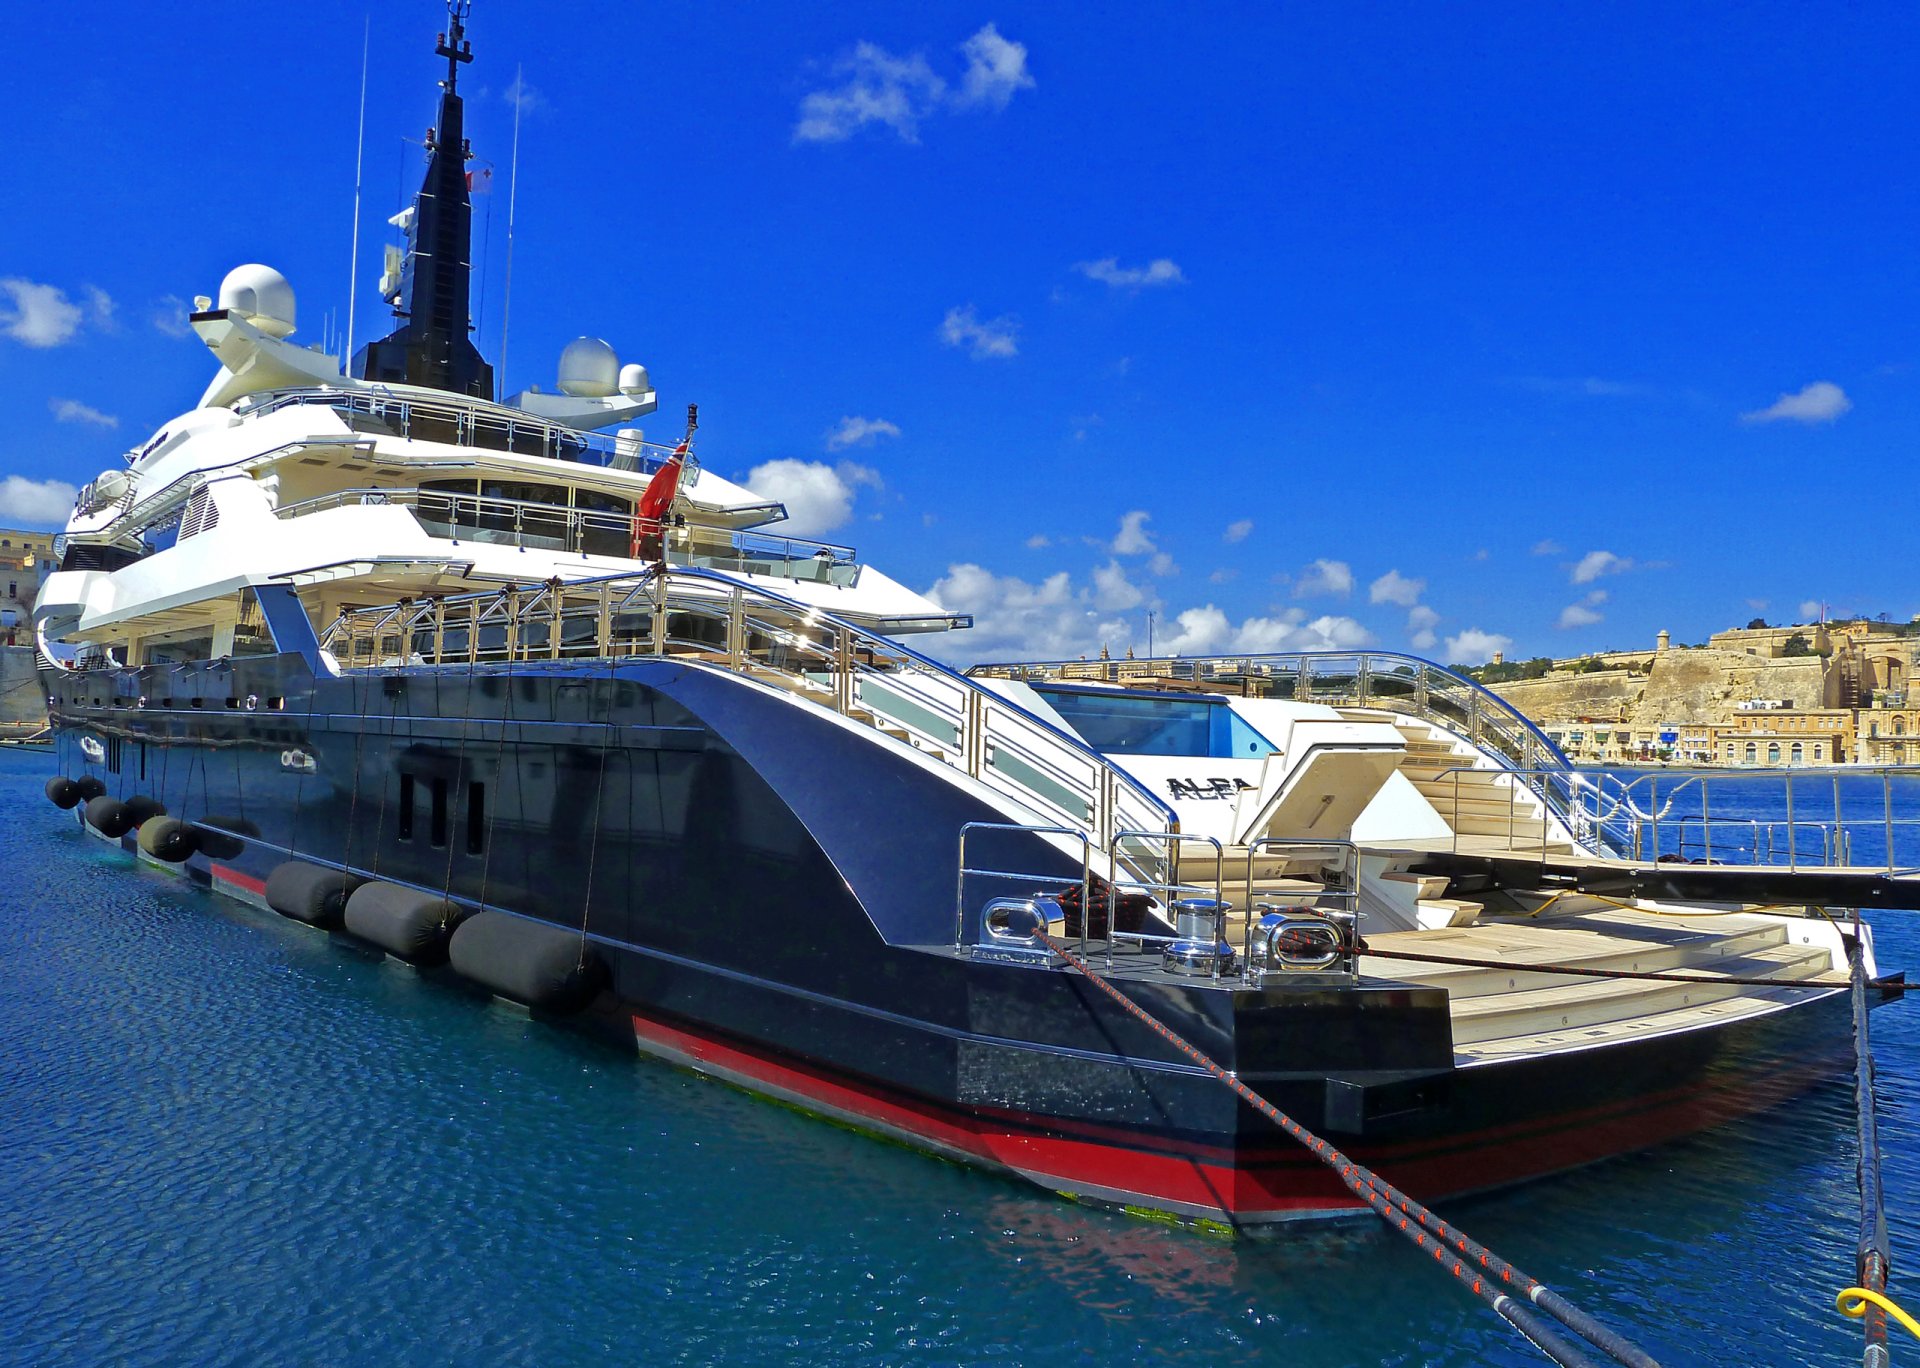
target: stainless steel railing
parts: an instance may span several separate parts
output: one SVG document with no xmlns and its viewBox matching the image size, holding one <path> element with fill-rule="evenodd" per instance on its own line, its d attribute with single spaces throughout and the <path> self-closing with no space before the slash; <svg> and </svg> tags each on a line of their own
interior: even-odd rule
<svg viewBox="0 0 1920 1368">
<path fill-rule="evenodd" d="M 376 389 L 337 389 L 326 385 L 273 391 L 237 405 L 234 411 L 243 416 L 262 416 L 288 407 L 312 405 L 334 409 L 356 431 L 418 439 L 644 472 L 656 469 L 673 450 L 663 445 L 610 438 L 476 400 L 463 402 L 451 395 L 443 399 L 423 399 Z"/>
<path fill-rule="evenodd" d="M 670 570 L 401 602 L 343 613 L 324 632 L 321 643 L 347 670 L 458 663 L 471 665 L 646 656 L 691 660 L 750 676 L 881 731 L 975 780 L 1039 821 L 1080 830 L 1103 852 L 1123 829 L 1171 830 L 1173 810 L 1131 776 L 1063 730 L 938 663 L 890 640 L 816 609 L 704 570 Z"/>
<path fill-rule="evenodd" d="M 1200 686 L 1264 697 L 1397 713 L 1433 724 L 1466 739 L 1527 784 L 1555 815 L 1571 815 L 1572 767 L 1564 754 L 1524 713 L 1477 682 L 1420 658 L 1394 652 L 1319 652 L 1117 660 L 991 663 L 975 666 L 969 674 L 1029 681 L 1098 681 L 1115 684 Z"/>
<path fill-rule="evenodd" d="M 1570 782 L 1571 805 L 1561 819 L 1583 843 L 1593 838 L 1621 855 L 1639 860 L 1680 859 L 1797 867 L 1850 866 L 1903 874 L 1920 869 L 1920 767 L 1846 767 L 1768 771 L 1668 767 L 1624 777 L 1608 771 L 1549 772 L 1553 780 Z"/>
<path fill-rule="evenodd" d="M 276 508 L 277 517 L 291 519 L 344 506 L 391 505 L 409 508 L 428 534 L 438 538 L 631 559 L 631 513 L 411 488 L 364 487 L 339 490 Z M 670 564 L 850 587 L 858 582 L 861 568 L 853 548 L 798 538 L 785 538 L 751 531 L 698 529 L 685 533 L 673 528 L 667 536 L 667 556 Z M 723 544 L 703 543 L 703 538 L 725 538 Z"/>
</svg>

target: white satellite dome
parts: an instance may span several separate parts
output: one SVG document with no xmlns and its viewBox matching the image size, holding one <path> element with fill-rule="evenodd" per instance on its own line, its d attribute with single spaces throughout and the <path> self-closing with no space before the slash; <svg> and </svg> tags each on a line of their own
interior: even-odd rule
<svg viewBox="0 0 1920 1368">
<path fill-rule="evenodd" d="M 560 356 L 557 381 L 561 392 L 570 396 L 604 398 L 617 392 L 621 370 L 619 360 L 613 348 L 605 340 L 582 336 L 567 344 Z"/>
<path fill-rule="evenodd" d="M 295 297 L 291 286 L 282 274 L 270 267 L 255 262 L 234 268 L 222 281 L 218 294 L 218 308 L 236 313 L 270 336 L 284 338 L 295 330 Z"/>
<path fill-rule="evenodd" d="M 636 363 L 631 363 L 621 367 L 619 374 L 619 389 L 622 394 L 632 396 L 642 395 L 652 390 L 648 372 L 644 366 Z"/>
</svg>

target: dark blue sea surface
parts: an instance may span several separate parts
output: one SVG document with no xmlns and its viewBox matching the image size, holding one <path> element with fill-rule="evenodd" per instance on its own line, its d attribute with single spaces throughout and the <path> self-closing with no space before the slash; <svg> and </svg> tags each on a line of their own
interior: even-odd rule
<svg viewBox="0 0 1920 1368">
<path fill-rule="evenodd" d="M 0 1350 L 4 1364 L 1090 1363 L 1533 1364 L 1543 1361 L 1416 1250 L 1371 1224 L 1231 1242 L 1109 1214 L 836 1128 L 416 975 L 338 940 L 183 884 L 90 839 L 40 795 L 50 756 L 0 752 Z M 1858 1325 L 1833 1312 L 1833 1292 L 1852 1281 L 1857 1212 L 1851 1081 L 1844 1078 L 1783 1110 L 1685 1142 L 1444 1209 L 1464 1229 L 1636 1339 L 1667 1365 L 1857 1363 Z M 1918 1002 L 1874 1014 L 1895 1272 L 1920 1266 L 1920 1023 Z M 1883 966 L 1920 968 L 1920 913 L 1879 916 Z"/>
</svg>

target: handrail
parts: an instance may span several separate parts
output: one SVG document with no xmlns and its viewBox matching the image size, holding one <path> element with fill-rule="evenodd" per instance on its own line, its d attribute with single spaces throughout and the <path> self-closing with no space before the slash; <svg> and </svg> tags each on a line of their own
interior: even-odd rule
<svg viewBox="0 0 1920 1368">
<path fill-rule="evenodd" d="M 1717 859 L 1710 834 L 1715 827 L 1761 826 L 1793 833 L 1812 826 L 1824 831 L 1822 863 L 1852 862 L 1856 833 L 1864 831 L 1880 835 L 1886 860 L 1855 867 L 1885 868 L 1889 874 L 1911 872 L 1895 859 L 1895 835 L 1920 826 L 1920 819 L 1894 816 L 1893 781 L 1920 782 L 1920 766 L 1834 766 L 1817 768 L 1767 770 L 1670 767 L 1636 774 L 1629 780 L 1607 771 L 1579 771 L 1570 775 L 1574 805 L 1571 815 L 1562 817 L 1577 831 L 1589 827 L 1613 849 L 1632 858 L 1650 859 L 1681 854 L 1689 825 L 1707 835 L 1703 858 Z M 1771 787 L 1784 797 L 1784 818 L 1743 812 L 1726 801 L 1727 793 L 1751 795 Z M 1848 806 L 1862 801 L 1857 793 L 1848 800 L 1843 784 L 1880 779 L 1878 813 L 1849 818 Z M 1805 863 L 1791 834 L 1785 849 L 1789 869 Z M 1673 842 L 1662 841 L 1662 827 L 1680 832 Z M 1831 818 L 1819 811 L 1807 816 L 1808 807 L 1830 808 Z M 1740 853 L 1722 844 L 1718 856 Z"/>
<path fill-rule="evenodd" d="M 322 632 L 321 644 L 347 669 L 423 664 L 534 661 L 648 655 L 692 659 L 785 687 L 798 696 L 889 734 L 1053 822 L 1080 830 L 1103 851 L 1121 830 L 1143 827 L 1172 829 L 1177 816 L 1158 796 L 1074 735 L 909 647 L 821 610 L 710 570 L 650 567 L 647 571 L 413 600 L 344 612 Z"/>
<path fill-rule="evenodd" d="M 1304 652 L 1117 660 L 983 663 L 968 670 L 969 675 L 1020 680 L 1094 681 L 1151 687 L 1156 681 L 1219 686 L 1239 693 L 1258 685 L 1262 696 L 1402 713 L 1462 737 L 1523 781 L 1548 808 L 1571 828 L 1575 774 L 1570 761 L 1555 743 L 1519 709 L 1478 682 L 1422 658 L 1399 652 Z"/>
<path fill-rule="evenodd" d="M 376 389 L 344 389 L 323 385 L 268 391 L 236 405 L 234 411 L 244 416 L 263 416 L 290 406 L 319 405 L 397 427 L 399 436 L 451 441 L 456 444 L 649 473 L 663 463 L 674 449 L 665 445 L 588 433 L 548 418 L 475 399 L 462 402 L 462 396 L 428 399 Z M 416 419 L 428 430 L 415 434 Z M 451 433 L 431 430 L 451 425 Z M 698 465 L 689 464 L 689 476 Z"/>
<path fill-rule="evenodd" d="M 274 516 L 286 520 L 342 507 L 391 504 L 413 510 L 428 534 L 459 540 L 536 546 L 630 560 L 632 513 L 578 508 L 538 501 L 509 499 L 428 488 L 367 486 L 338 490 L 277 507 Z M 755 531 L 700 525 L 692 530 L 710 535 L 716 548 L 723 542 L 734 554 L 683 542 L 677 529 L 668 535 L 667 554 L 696 568 L 727 569 L 850 586 L 858 581 L 860 567 L 853 547 Z M 594 551 L 586 543 L 590 531 L 609 549 Z"/>
</svg>

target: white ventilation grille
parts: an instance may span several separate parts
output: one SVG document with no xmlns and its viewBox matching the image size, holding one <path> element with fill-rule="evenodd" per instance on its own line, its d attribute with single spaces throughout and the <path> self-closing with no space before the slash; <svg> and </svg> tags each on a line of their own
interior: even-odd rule
<svg viewBox="0 0 1920 1368">
<path fill-rule="evenodd" d="M 219 519 L 219 509 L 211 500 L 207 489 L 203 487 L 193 492 L 182 519 L 179 537 L 182 541 L 217 526 Z"/>
</svg>

